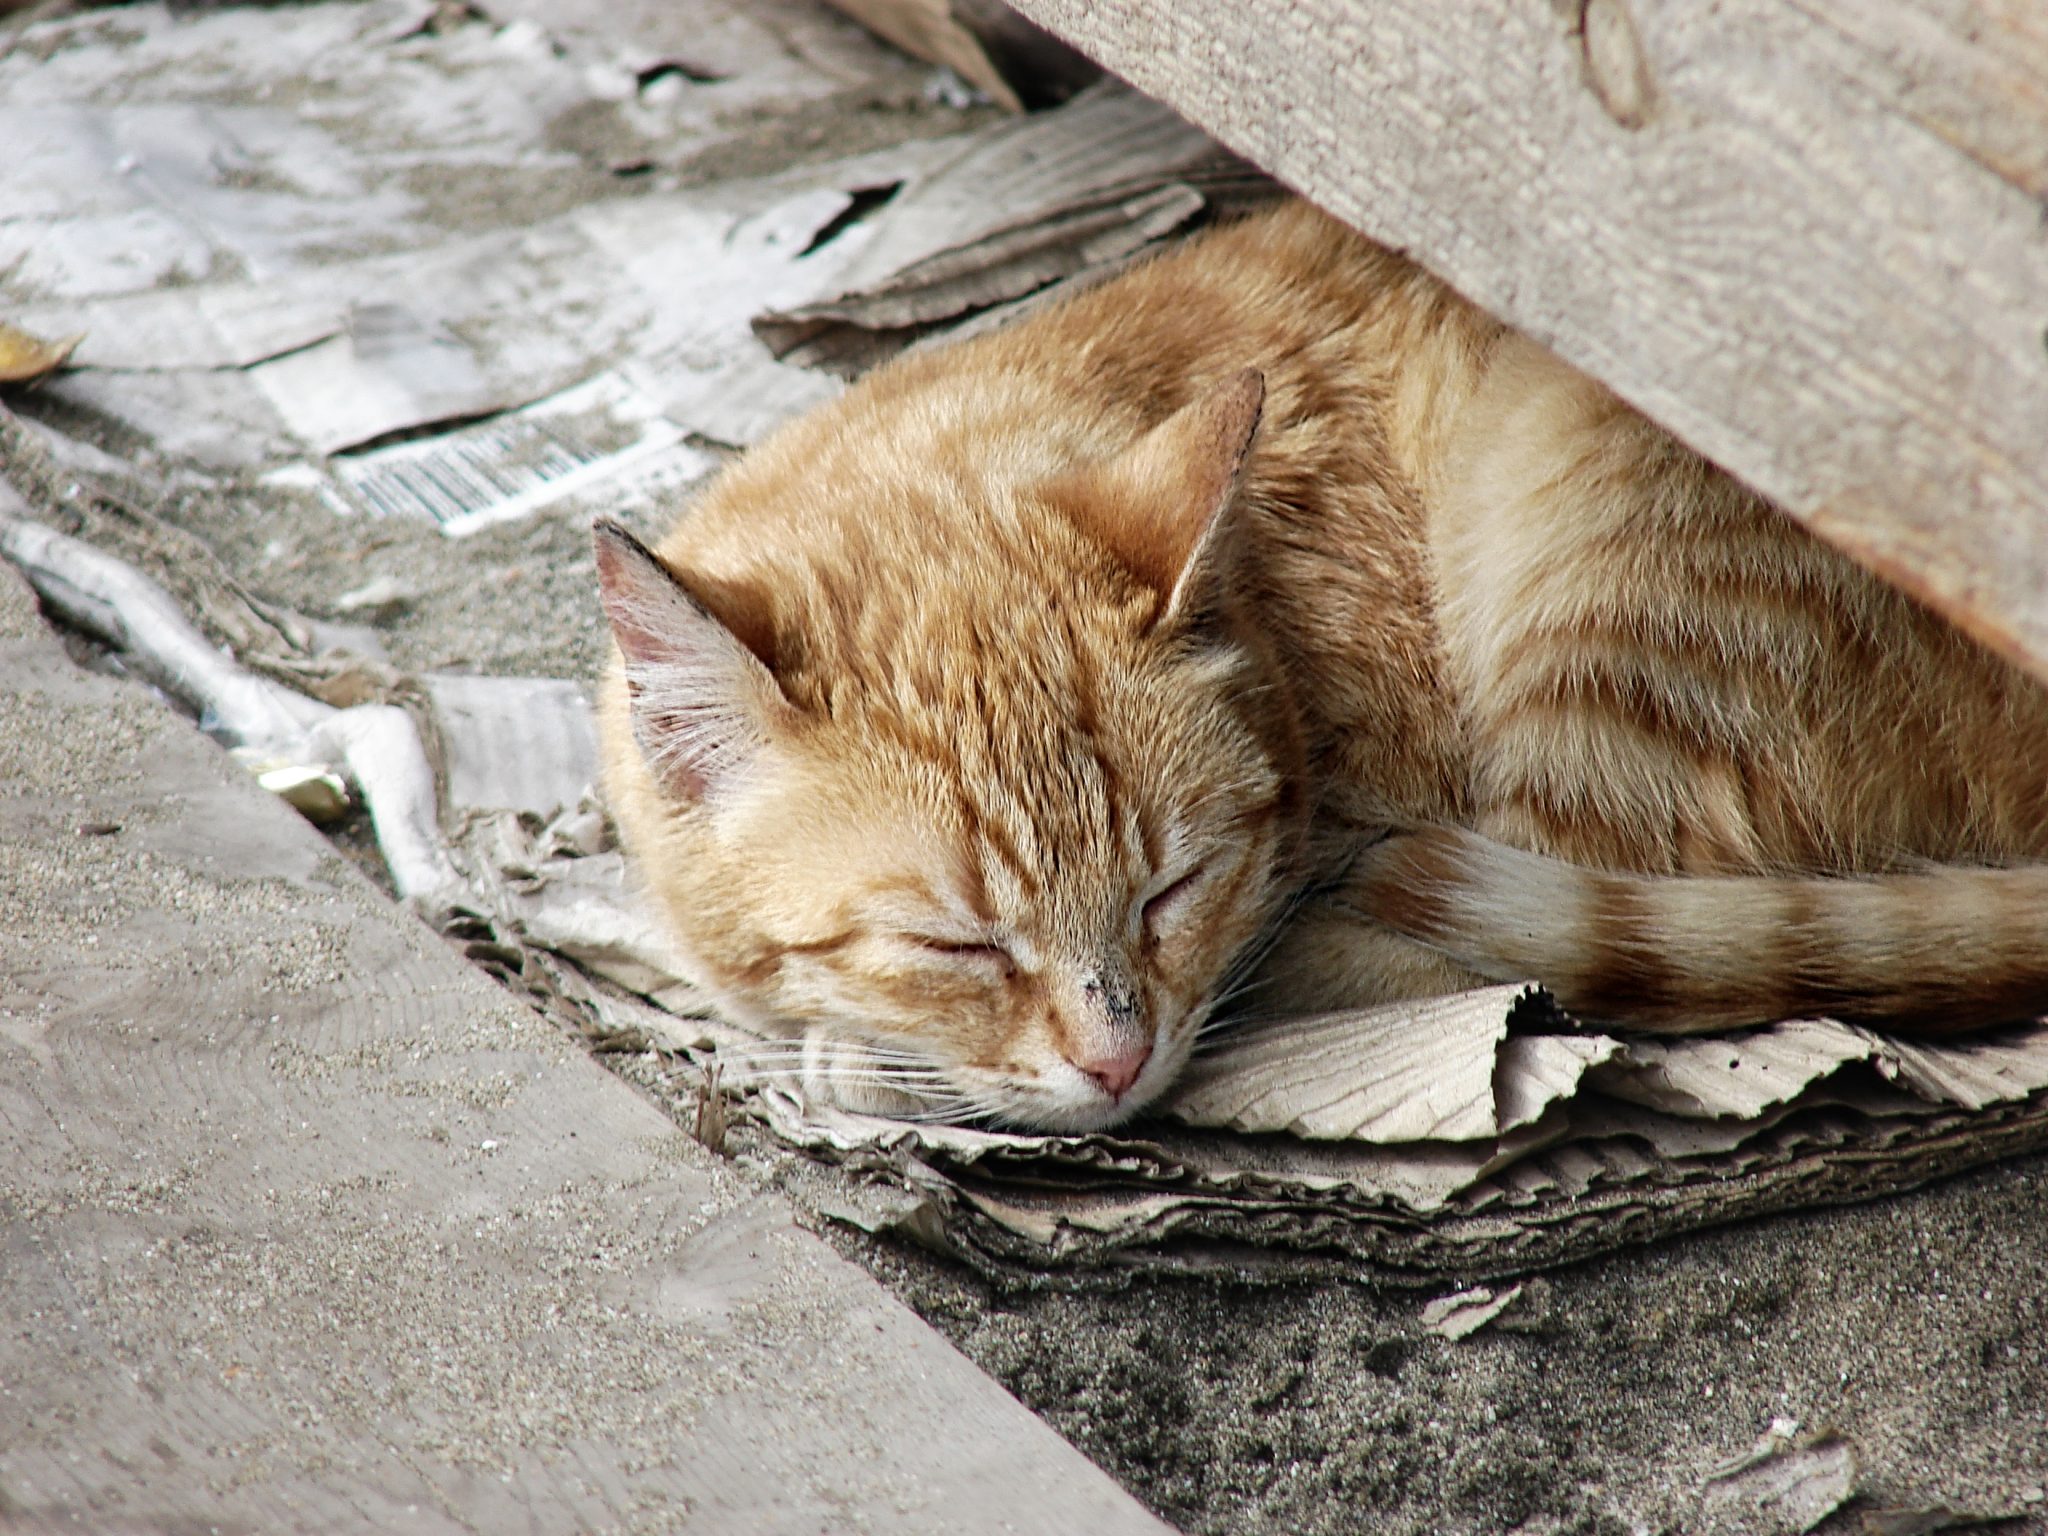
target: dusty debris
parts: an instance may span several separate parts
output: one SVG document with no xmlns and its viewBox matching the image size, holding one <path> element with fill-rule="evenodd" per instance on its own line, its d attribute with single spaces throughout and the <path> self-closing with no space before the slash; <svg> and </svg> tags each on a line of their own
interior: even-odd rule
<svg viewBox="0 0 2048 1536">
<path fill-rule="evenodd" d="M 1753 1448 L 1711 1471 L 1703 1502 L 1707 1516 L 1718 1526 L 1785 1536 L 1804 1536 L 1849 1501 L 1857 1489 L 1858 1463 L 1852 1446 L 1829 1430 L 1803 1435 L 1796 1419 L 1775 1418 Z"/>
<path fill-rule="evenodd" d="M 896 192 L 865 246 L 838 275 L 838 287 L 797 304 L 772 306 L 756 317 L 753 328 L 779 359 L 850 376 L 874 365 L 935 328 L 994 311 L 1065 283 L 1097 280 L 1205 216 L 1277 195 L 1277 186 L 1185 123 L 1116 84 L 1093 86 L 1057 111 L 991 129 Z"/>
<path fill-rule="evenodd" d="M 371 808 L 381 852 L 401 895 L 432 903 L 459 881 L 437 826 L 435 777 L 410 718 L 396 706 L 373 703 L 340 710 L 243 669 L 214 648 L 159 586 L 125 563 L 37 524 L 0 516 L 0 552 L 23 570 L 46 605 L 71 622 L 117 649 L 138 671 L 191 708 L 211 734 L 278 773 L 283 766 L 301 770 L 279 781 L 302 784 L 330 775 L 354 785 Z"/>
<path fill-rule="evenodd" d="M 0 230 L 0 265 L 29 297 L 14 317 L 31 331 L 85 330 L 61 398 L 124 424 L 161 452 L 250 473 L 280 493 L 313 493 L 342 515 L 418 518 L 456 536 L 511 519 L 655 502 L 700 479 L 717 462 L 686 436 L 739 445 L 837 390 L 837 378 L 779 361 L 749 323 L 827 298 L 930 312 L 942 288 L 949 317 L 1108 265 L 1189 222 L 1222 186 L 1264 182 L 1167 112 L 1123 89 L 1098 88 L 1064 108 L 976 133 L 918 137 L 776 173 L 697 187 L 591 179 L 554 139 L 570 117 L 709 149 L 759 129 L 752 115 L 843 86 L 791 61 L 786 40 L 735 15 L 702 45 L 684 101 L 649 104 L 640 77 L 685 78 L 632 56 L 578 66 L 562 56 L 537 16 L 434 34 L 413 0 L 309 11 L 282 59 L 278 33 L 236 12 L 210 13 L 178 26 L 145 7 L 125 49 L 61 48 L 36 71 L 0 64 L 0 139 L 36 146 L 8 184 L 36 213 Z M 323 48 L 367 62 L 306 84 L 320 114 L 254 106 L 227 120 L 150 100 L 156 81 L 203 56 L 210 90 L 263 102 L 272 77 Z M 522 210 L 511 231 L 496 200 L 471 210 L 481 228 L 438 227 L 390 169 L 416 184 L 431 175 L 496 183 Z M 192 164 L 233 168 L 180 196 L 172 220 L 153 189 L 188 184 Z M 163 240 L 127 255 L 136 224 L 165 225 Z"/>
<path fill-rule="evenodd" d="M 1482 1286 L 1435 1299 L 1425 1305 L 1421 1315 L 1422 1326 L 1427 1331 L 1449 1341 L 1465 1338 L 1494 1322 L 1520 1299 L 1524 1287 L 1519 1283 L 1496 1291 Z"/>
</svg>

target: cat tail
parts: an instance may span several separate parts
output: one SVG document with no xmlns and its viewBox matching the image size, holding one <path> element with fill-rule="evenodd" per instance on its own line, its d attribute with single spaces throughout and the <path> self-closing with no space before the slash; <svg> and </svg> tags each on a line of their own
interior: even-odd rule
<svg viewBox="0 0 2048 1536">
<path fill-rule="evenodd" d="M 1884 1026 L 1903 1033 L 1935 1035 L 2048 1014 L 2048 864 L 2002 868 L 1955 866 L 1872 876 L 1646 876 L 1597 870 L 1507 847 L 1468 830 L 1438 827 L 1391 835 L 1362 854 L 1346 892 L 1365 915 L 1495 981 L 1539 981 L 1575 1016 L 1657 1033 L 1693 1033 L 1817 1015 Z"/>
</svg>

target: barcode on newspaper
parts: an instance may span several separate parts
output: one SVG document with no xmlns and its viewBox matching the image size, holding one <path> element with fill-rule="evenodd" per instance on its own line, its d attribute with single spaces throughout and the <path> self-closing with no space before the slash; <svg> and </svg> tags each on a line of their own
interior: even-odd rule
<svg viewBox="0 0 2048 1536">
<path fill-rule="evenodd" d="M 514 418 L 416 445 L 421 451 L 375 463 L 347 466 L 343 476 L 372 515 L 425 518 L 442 525 L 476 516 L 558 486 L 559 481 L 603 458 L 585 445 L 563 439 L 540 423 Z"/>
<path fill-rule="evenodd" d="M 683 431 L 612 377 L 603 376 L 532 407 L 443 434 L 334 460 L 334 469 L 356 509 L 374 516 L 426 520 L 453 536 L 528 513 L 629 472 L 645 472 L 658 455 L 681 453 L 697 466 L 702 456 L 680 446 Z M 608 443 L 596 448 L 585 435 L 594 425 Z"/>
</svg>

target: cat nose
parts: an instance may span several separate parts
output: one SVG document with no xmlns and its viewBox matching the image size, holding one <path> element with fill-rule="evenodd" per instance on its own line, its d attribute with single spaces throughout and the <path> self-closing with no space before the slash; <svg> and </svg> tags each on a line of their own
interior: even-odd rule
<svg viewBox="0 0 2048 1536">
<path fill-rule="evenodd" d="M 1152 1052 L 1152 1042 L 1144 1041 L 1098 1053 L 1070 1058 L 1080 1070 L 1096 1080 L 1113 1100 L 1120 1100 L 1136 1082 Z"/>
</svg>

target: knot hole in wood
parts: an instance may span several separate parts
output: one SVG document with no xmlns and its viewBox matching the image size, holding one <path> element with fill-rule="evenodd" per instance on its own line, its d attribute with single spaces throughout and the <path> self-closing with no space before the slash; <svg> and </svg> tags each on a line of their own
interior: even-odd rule
<svg viewBox="0 0 2048 1536">
<path fill-rule="evenodd" d="M 1636 130 L 1647 122 L 1654 103 L 1653 80 L 1637 26 L 1626 0 L 1582 0 L 1578 30 L 1587 82 L 1609 115 L 1621 126 Z"/>
</svg>

